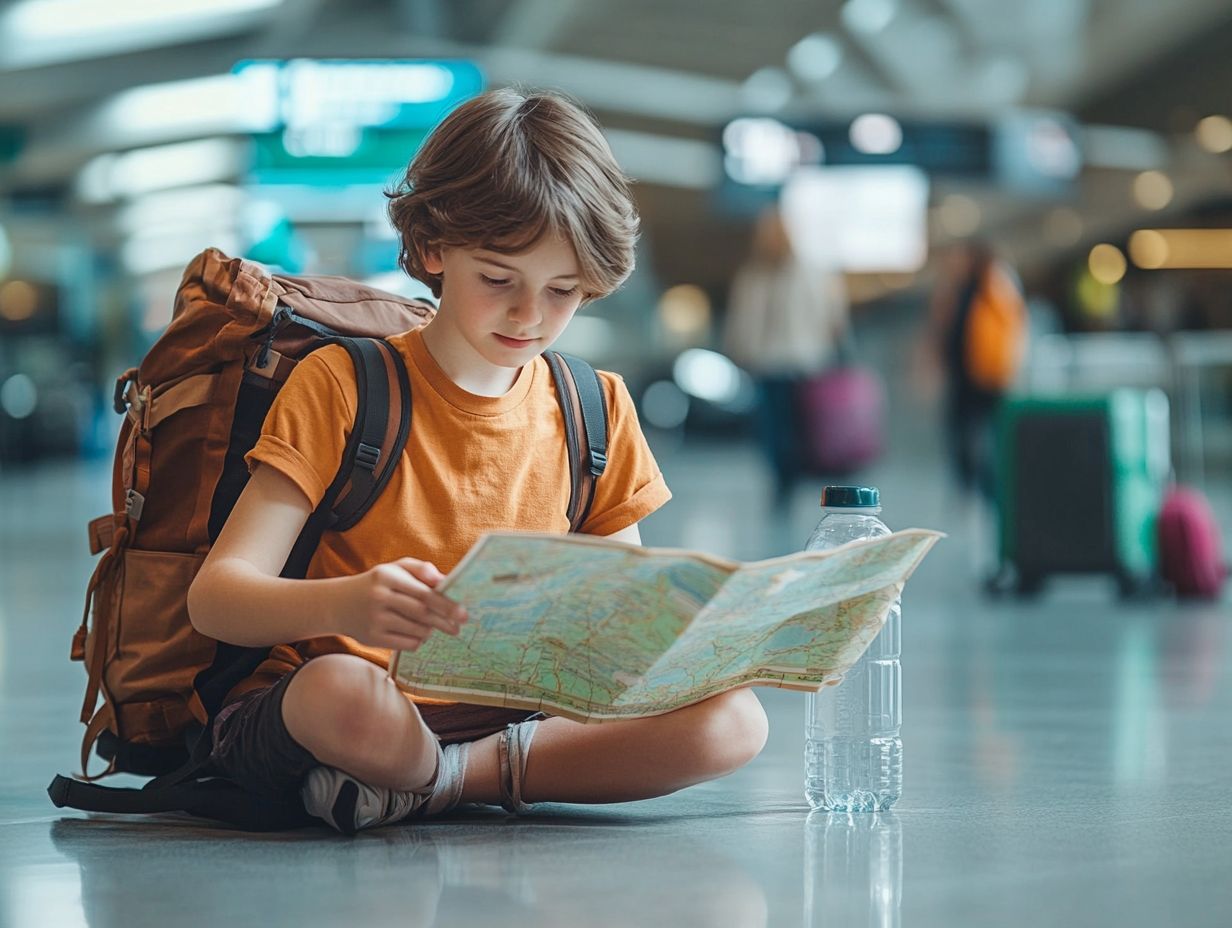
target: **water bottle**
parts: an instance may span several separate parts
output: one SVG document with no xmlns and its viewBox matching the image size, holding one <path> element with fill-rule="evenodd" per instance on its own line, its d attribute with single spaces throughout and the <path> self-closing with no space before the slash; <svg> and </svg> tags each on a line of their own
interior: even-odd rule
<svg viewBox="0 0 1232 928">
<path fill-rule="evenodd" d="M 806 796 L 813 810 L 852 812 L 888 810 L 900 797 L 902 780 L 900 630 L 900 603 L 896 601 L 878 635 L 839 684 L 807 695 L 805 760 Z M 826 550 L 855 540 L 881 537 L 891 532 L 880 519 L 880 493 L 873 487 L 828 486 L 821 499 L 823 514 L 806 545 L 806 550 Z"/>
</svg>

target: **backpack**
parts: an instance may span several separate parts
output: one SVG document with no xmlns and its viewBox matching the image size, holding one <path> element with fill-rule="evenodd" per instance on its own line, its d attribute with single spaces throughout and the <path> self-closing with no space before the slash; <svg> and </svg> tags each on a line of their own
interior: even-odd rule
<svg viewBox="0 0 1232 928">
<path fill-rule="evenodd" d="M 244 456 L 256 442 L 273 399 L 299 360 L 324 345 L 341 344 L 357 368 L 358 400 L 355 419 L 337 474 L 294 545 L 281 576 L 303 577 L 324 530 L 344 531 L 362 519 L 391 477 L 409 436 L 412 407 L 408 375 L 400 355 L 382 338 L 426 325 L 436 311 L 430 302 L 401 298 L 340 277 L 297 277 L 273 274 L 258 264 L 208 249 L 189 263 L 178 290 L 172 321 L 138 366 L 119 376 L 113 406 L 124 417 L 113 464 L 113 511 L 88 523 L 91 552 L 104 553 L 89 582 L 82 622 L 73 638 L 71 658 L 84 662 L 88 680 L 80 718 L 85 725 L 79 781 L 57 776 L 48 790 L 56 804 L 102 811 L 158 811 L 176 807 L 258 828 L 270 822 L 232 813 L 225 787 L 183 792 L 208 758 L 210 723 L 229 690 L 264 661 L 269 648 L 244 648 L 212 640 L 193 629 L 185 606 L 188 588 L 248 479 Z M 592 367 L 578 358 L 546 351 L 565 423 L 573 490 L 566 514 L 576 532 L 589 514 L 597 479 L 606 465 L 607 421 L 602 388 Z M 160 777 L 145 790 L 113 790 L 86 784 L 117 771 Z M 90 749 L 109 762 L 102 774 L 88 774 Z"/>
<path fill-rule="evenodd" d="M 1223 558 L 1219 526 L 1209 503 L 1204 496 L 1195 490 L 1175 486 L 1165 497 L 1158 517 L 1157 528 L 1161 575 L 1181 597 L 1218 598 L 1227 570 Z"/>
<path fill-rule="evenodd" d="M 967 377 L 976 386 L 990 393 L 1005 393 L 1013 383 L 1025 353 L 1027 330 L 1027 314 L 1022 295 L 1017 285 L 1006 270 L 994 262 L 984 269 L 973 289 L 962 322 L 962 364 Z"/>
</svg>

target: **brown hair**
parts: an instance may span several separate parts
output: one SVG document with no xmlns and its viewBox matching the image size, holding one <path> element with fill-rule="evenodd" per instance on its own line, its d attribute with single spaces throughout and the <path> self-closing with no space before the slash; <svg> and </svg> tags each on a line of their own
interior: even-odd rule
<svg viewBox="0 0 1232 928">
<path fill-rule="evenodd" d="M 401 239 L 399 264 L 409 275 L 428 284 L 438 298 L 441 292 L 441 275 L 426 272 L 422 251 L 437 246 L 480 247 L 512 255 L 532 247 L 546 234 L 560 235 L 574 247 L 579 261 L 581 286 L 588 300 L 604 296 L 615 290 L 632 273 L 639 220 L 629 186 L 595 120 L 579 105 L 557 94 L 498 89 L 482 94 L 460 105 L 433 130 L 409 165 L 399 188 L 388 193 L 390 218 Z"/>
</svg>

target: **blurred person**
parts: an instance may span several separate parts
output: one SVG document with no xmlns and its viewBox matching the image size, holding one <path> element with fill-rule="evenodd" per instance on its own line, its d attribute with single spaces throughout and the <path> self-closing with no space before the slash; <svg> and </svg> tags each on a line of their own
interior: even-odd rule
<svg viewBox="0 0 1232 928">
<path fill-rule="evenodd" d="M 393 649 L 415 650 L 429 634 L 457 634 L 467 617 L 463 606 L 437 589 L 481 534 L 495 530 L 566 532 L 569 475 L 564 454 L 549 453 L 563 443 L 566 429 L 543 352 L 561 335 L 583 303 L 614 291 L 631 273 L 638 220 L 629 185 L 592 117 L 561 96 L 496 90 L 459 105 L 427 138 L 391 199 L 390 216 L 401 237 L 401 266 L 440 298 L 438 314 L 425 326 L 388 340 L 404 356 L 415 400 L 415 428 L 392 481 L 361 522 L 345 534 L 326 530 L 305 580 L 279 578 L 279 571 L 337 467 L 353 415 L 357 387 L 350 360 L 338 346 L 323 347 L 298 364 L 277 396 L 247 461 L 253 473 L 191 587 L 188 606 L 193 626 L 212 639 L 272 650 L 254 675 L 234 689 L 214 725 L 214 762 L 227 777 L 257 795 L 301 796 L 307 811 L 343 832 L 445 813 L 464 802 L 498 804 L 519 815 L 536 802 L 606 803 L 654 797 L 727 774 L 756 757 L 766 739 L 766 715 L 753 691 L 741 687 L 664 715 L 593 725 L 517 710 L 406 697 L 385 671 Z M 640 520 L 667 502 L 671 495 L 642 433 L 627 389 L 617 375 L 600 372 L 609 416 L 609 462 L 581 531 L 638 544 Z"/>
<path fill-rule="evenodd" d="M 985 242 L 976 240 L 959 244 L 942 255 L 939 278 L 930 300 L 927 337 L 922 341 L 927 368 L 939 372 L 944 383 L 945 422 L 948 451 L 955 480 L 964 496 L 993 500 L 995 492 L 994 463 L 994 423 L 998 411 L 1022 364 L 1029 318 L 1016 272 Z"/>
<path fill-rule="evenodd" d="M 841 273 L 807 265 L 796 257 L 779 210 L 770 207 L 760 215 L 755 227 L 750 256 L 737 272 L 731 285 L 723 338 L 724 352 L 752 375 L 758 388 L 757 432 L 763 455 L 773 472 L 775 507 L 785 507 L 805 470 L 796 394 L 801 381 L 821 372 L 835 360 L 849 326 L 849 303 Z"/>
</svg>

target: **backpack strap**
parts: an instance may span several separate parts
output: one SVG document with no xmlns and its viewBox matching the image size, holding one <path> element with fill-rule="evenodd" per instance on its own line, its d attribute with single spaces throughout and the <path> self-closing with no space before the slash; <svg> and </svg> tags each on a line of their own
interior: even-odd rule
<svg viewBox="0 0 1232 928">
<path fill-rule="evenodd" d="M 587 519 L 593 503 L 596 481 L 604 472 L 607 462 L 608 426 L 605 398 L 598 376 L 592 366 L 580 358 L 554 351 L 544 353 L 554 379 L 564 419 L 572 485 L 571 496 L 567 511 L 571 532 L 578 532 Z"/>
<path fill-rule="evenodd" d="M 229 781 L 217 778 L 156 787 L 132 788 L 104 787 L 56 775 L 48 788 L 49 797 L 56 807 L 98 812 L 145 814 L 184 812 L 200 817 L 228 823 L 247 831 L 261 832 L 285 830 L 319 824 L 318 820 L 309 815 L 298 800 L 266 797 L 247 792 Z"/>
<path fill-rule="evenodd" d="M 324 530 L 344 531 L 355 525 L 371 507 L 392 477 L 410 433 L 412 407 L 409 377 L 402 356 L 384 340 L 336 337 L 321 344 L 339 344 L 347 350 L 355 367 L 357 380 L 357 402 L 355 419 L 339 470 L 288 559 L 283 576 L 303 577 Z"/>
<path fill-rule="evenodd" d="M 392 477 L 409 435 L 411 419 L 411 392 L 405 364 L 398 352 L 383 339 L 338 337 L 323 340 L 320 344 L 340 344 L 348 353 L 355 367 L 358 391 L 355 418 L 338 471 L 322 499 L 305 524 L 280 575 L 284 577 L 303 578 L 325 530 L 344 531 L 358 522 L 369 510 Z M 199 673 L 193 686 L 211 720 L 232 688 L 256 670 L 268 654 L 268 648 L 249 648 L 218 642 L 214 663 Z"/>
</svg>

